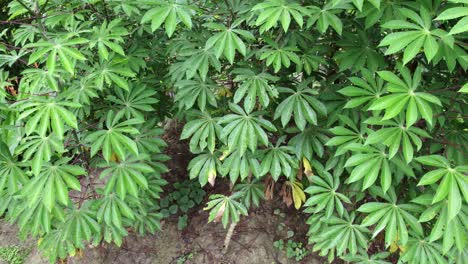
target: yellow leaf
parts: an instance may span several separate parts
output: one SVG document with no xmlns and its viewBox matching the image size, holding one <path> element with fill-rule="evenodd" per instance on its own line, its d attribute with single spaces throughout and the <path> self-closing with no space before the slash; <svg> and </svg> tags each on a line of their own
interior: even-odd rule
<svg viewBox="0 0 468 264">
<path fill-rule="evenodd" d="M 295 208 L 298 209 L 300 208 L 303 202 L 305 202 L 306 198 L 305 193 L 304 193 L 302 184 L 299 182 L 295 182 L 291 185 L 292 187 L 292 194 Z"/>
<path fill-rule="evenodd" d="M 73 246 L 73 248 L 69 247 L 68 250 L 68 252 L 69 256 L 74 257 L 76 254 L 76 250 Z"/>
<path fill-rule="evenodd" d="M 405 252 L 407 248 L 405 247 L 407 246 L 399 246 L 400 251 L 403 253 Z"/>
<path fill-rule="evenodd" d="M 119 161 L 119 159 L 117 155 L 115 154 L 117 153 L 112 153 L 110 159 L 110 161 L 117 162 Z"/>
<path fill-rule="evenodd" d="M 233 94 L 231 90 L 227 88 L 222 88 L 217 90 L 217 95 L 220 97 L 232 97 Z"/>
<path fill-rule="evenodd" d="M 394 242 L 392 242 L 392 244 L 390 246 L 389 251 L 390 253 L 394 253 L 399 249 L 398 245 Z"/>
<path fill-rule="evenodd" d="M 303 157 L 302 161 L 303 161 L 304 172 L 307 177 L 310 177 L 314 175 L 313 170 L 312 172 L 312 167 L 310 163 L 307 158 Z"/>
<path fill-rule="evenodd" d="M 40 237 L 37 242 L 37 244 L 39 247 L 42 242 L 43 240 L 43 237 Z"/>
<path fill-rule="evenodd" d="M 226 150 L 227 151 L 223 151 L 223 153 L 219 158 L 220 161 L 223 161 L 230 153 L 230 151 Z"/>
</svg>

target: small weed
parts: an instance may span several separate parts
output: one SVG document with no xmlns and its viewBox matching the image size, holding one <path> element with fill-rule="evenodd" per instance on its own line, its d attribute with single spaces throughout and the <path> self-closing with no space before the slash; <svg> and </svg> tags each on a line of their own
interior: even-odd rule
<svg viewBox="0 0 468 264">
<path fill-rule="evenodd" d="M 193 252 L 189 252 L 189 253 L 183 255 L 178 258 L 176 263 L 179 264 L 185 264 L 188 260 L 192 259 L 194 255 Z"/>
<path fill-rule="evenodd" d="M 205 195 L 206 194 L 204 190 L 200 188 L 200 185 L 191 181 L 187 180 L 181 183 L 176 183 L 172 186 L 174 186 L 175 190 L 162 199 L 160 201 L 161 212 L 165 218 L 166 217 L 179 213 L 178 228 L 179 230 L 183 230 L 188 224 L 188 219 L 187 212 L 194 207 L 202 202 Z"/>
<path fill-rule="evenodd" d="M 25 249 L 18 246 L 11 246 L 7 247 L 0 247 L 0 260 L 2 260 L 9 264 L 22 264 L 24 263 L 26 258 L 29 254 L 29 251 Z"/>
<path fill-rule="evenodd" d="M 293 258 L 297 261 L 301 261 L 303 259 L 309 254 L 309 250 L 305 248 L 301 242 L 294 242 L 293 240 L 289 239 L 286 244 L 286 246 L 283 240 L 278 240 L 273 243 L 274 247 L 281 251 L 286 250 L 286 255 L 289 259 Z"/>
</svg>

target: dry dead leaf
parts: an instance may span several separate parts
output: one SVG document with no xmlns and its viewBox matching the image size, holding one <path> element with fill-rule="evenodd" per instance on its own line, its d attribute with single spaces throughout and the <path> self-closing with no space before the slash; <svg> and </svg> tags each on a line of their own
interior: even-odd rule
<svg viewBox="0 0 468 264">
<path fill-rule="evenodd" d="M 219 222 L 221 219 L 224 213 L 225 209 L 225 203 L 223 203 L 216 215 L 214 221 L 215 222 Z"/>
<path fill-rule="evenodd" d="M 265 187 L 266 185 L 265 192 L 265 199 L 268 200 L 272 200 L 273 198 L 274 193 L 274 189 L 275 183 L 271 176 L 265 180 Z"/>
</svg>

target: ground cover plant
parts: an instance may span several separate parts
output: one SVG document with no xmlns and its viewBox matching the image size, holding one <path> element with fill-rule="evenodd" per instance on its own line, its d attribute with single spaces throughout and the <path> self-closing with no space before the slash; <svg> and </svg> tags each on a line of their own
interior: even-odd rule
<svg viewBox="0 0 468 264">
<path fill-rule="evenodd" d="M 210 196 L 204 208 L 210 212 L 207 221 L 218 221 L 228 228 L 227 245 L 237 222 L 248 219 L 249 209 L 272 197 L 280 196 L 286 204 L 304 212 L 304 220 L 310 227 L 307 234 L 312 251 L 333 260 L 386 263 L 392 258 L 404 263 L 461 263 L 468 253 L 467 103 L 467 70 L 468 2 L 463 0 L 440 1 L 316 0 L 214 0 L 15 0 L 0 2 L 0 214 L 18 225 L 22 236 L 30 235 L 39 238 L 39 246 L 52 262 L 85 249 L 88 244 L 113 243 L 120 245 L 130 230 L 143 234 L 158 232 L 162 215 L 159 203 L 166 182 L 161 175 L 167 172 L 163 124 L 170 118 L 185 122 L 180 140 L 187 140 L 192 157 L 186 176 L 204 188 L 230 182 L 230 189 Z"/>
</svg>

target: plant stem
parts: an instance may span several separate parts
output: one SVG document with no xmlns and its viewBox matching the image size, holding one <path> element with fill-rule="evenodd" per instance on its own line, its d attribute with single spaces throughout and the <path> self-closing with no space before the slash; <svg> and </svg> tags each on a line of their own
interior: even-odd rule
<svg viewBox="0 0 468 264">
<path fill-rule="evenodd" d="M 225 254 L 227 253 L 230 242 L 235 228 L 237 224 L 237 222 L 232 222 L 234 223 L 231 223 L 228 230 L 224 241 L 223 250 L 223 254 Z"/>
</svg>

